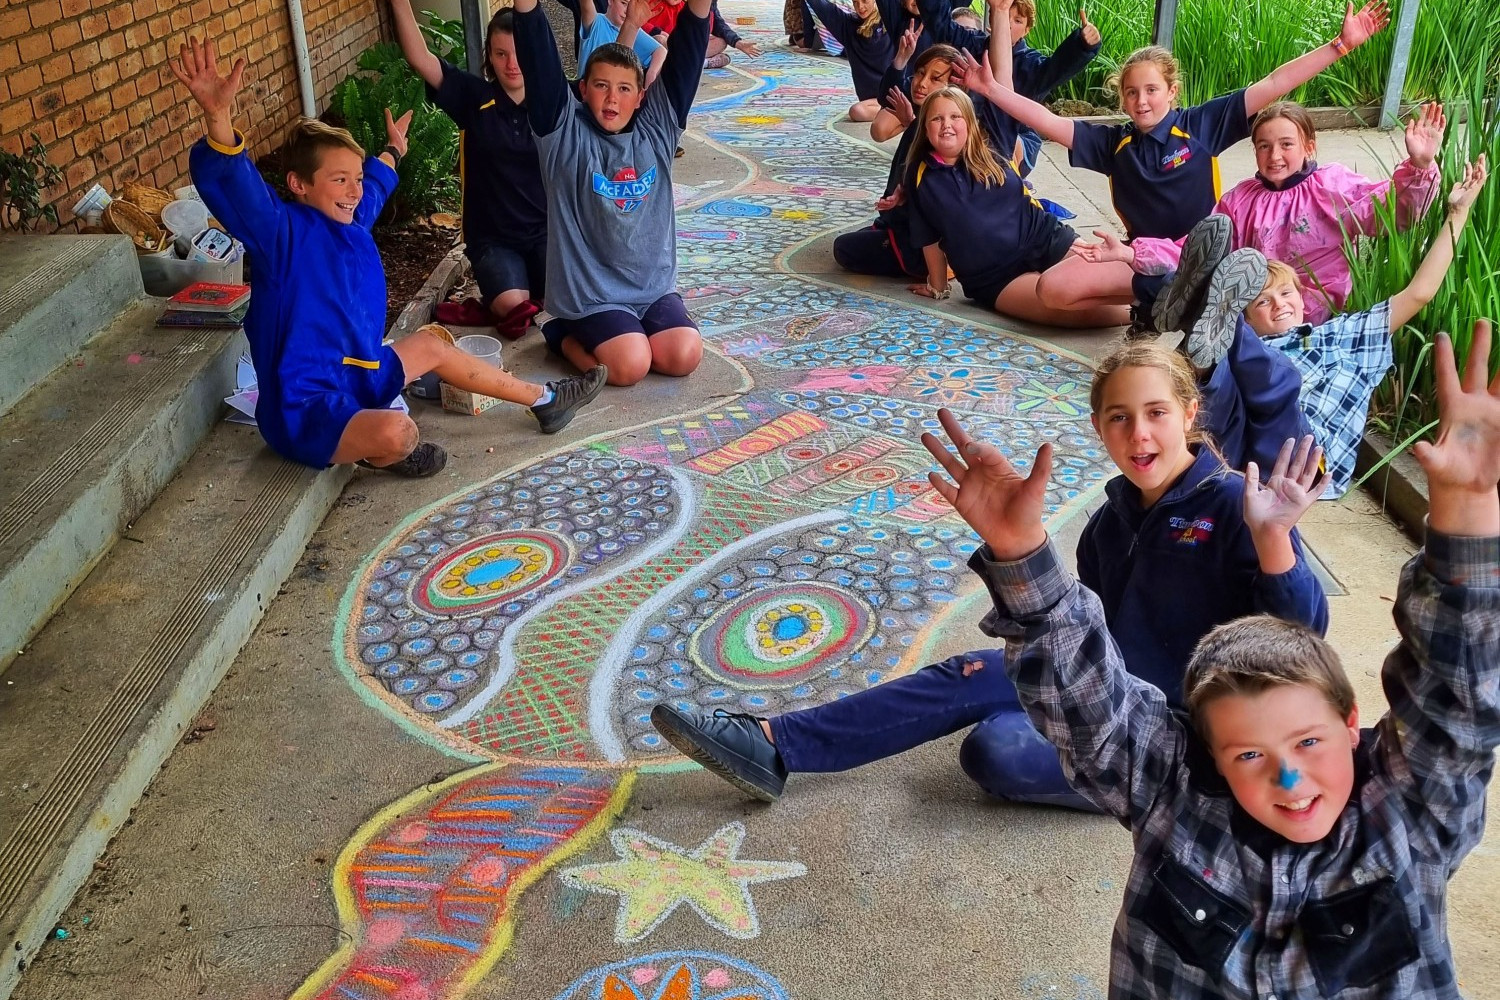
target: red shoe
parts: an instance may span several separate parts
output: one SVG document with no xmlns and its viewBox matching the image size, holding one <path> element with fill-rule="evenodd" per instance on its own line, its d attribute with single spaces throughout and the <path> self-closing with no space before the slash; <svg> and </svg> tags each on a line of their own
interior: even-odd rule
<svg viewBox="0 0 1500 1000">
<path fill-rule="evenodd" d="M 442 302 L 435 307 L 435 319 L 441 323 L 462 326 L 488 326 L 493 320 L 491 312 L 473 298 L 457 302 Z"/>
<path fill-rule="evenodd" d="M 517 340 L 527 332 L 531 324 L 532 318 L 538 314 L 540 307 L 535 301 L 526 300 L 515 307 L 494 325 L 497 331 L 502 337 L 511 340 Z"/>
</svg>

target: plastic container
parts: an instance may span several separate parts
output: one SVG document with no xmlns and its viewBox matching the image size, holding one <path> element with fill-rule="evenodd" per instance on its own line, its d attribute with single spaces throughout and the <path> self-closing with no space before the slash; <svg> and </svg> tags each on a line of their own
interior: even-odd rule
<svg viewBox="0 0 1500 1000">
<path fill-rule="evenodd" d="M 243 284 L 243 255 L 237 256 L 233 260 L 221 263 L 180 259 L 170 256 L 139 256 L 138 260 L 146 293 L 153 296 L 169 297 L 191 284 L 200 281 L 229 284 Z"/>
<path fill-rule="evenodd" d="M 73 214 L 89 226 L 96 226 L 100 224 L 103 209 L 107 207 L 113 199 L 102 186 L 96 183 L 73 207 Z"/>
<path fill-rule="evenodd" d="M 201 201 L 187 200 L 176 200 L 163 207 L 161 214 L 162 221 L 168 230 L 175 236 L 195 237 L 208 227 L 209 212 L 206 205 Z"/>
<path fill-rule="evenodd" d="M 497 338 L 480 334 L 462 336 L 458 338 L 456 346 L 461 350 L 497 368 L 503 367 L 501 360 L 501 342 Z"/>
</svg>

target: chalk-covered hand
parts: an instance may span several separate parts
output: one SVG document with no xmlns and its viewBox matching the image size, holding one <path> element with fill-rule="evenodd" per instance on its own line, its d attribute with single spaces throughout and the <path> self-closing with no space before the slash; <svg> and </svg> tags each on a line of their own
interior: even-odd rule
<svg viewBox="0 0 1500 1000">
<path fill-rule="evenodd" d="M 1352 0 L 1348 0 L 1339 38 L 1346 52 L 1357 48 L 1382 29 L 1389 23 L 1390 15 L 1386 0 L 1370 0 L 1356 12 Z"/>
<path fill-rule="evenodd" d="M 387 107 L 384 111 L 388 144 L 394 148 L 401 157 L 406 156 L 408 149 L 408 133 L 414 110 L 408 110 L 398 118 L 393 118 L 392 112 Z"/>
<path fill-rule="evenodd" d="M 1442 103 L 1429 101 L 1407 124 L 1405 130 L 1405 145 L 1408 156 L 1414 167 L 1424 170 L 1432 164 L 1441 145 L 1446 122 Z"/>
<path fill-rule="evenodd" d="M 1434 443 L 1418 442 L 1413 452 L 1426 473 L 1429 487 L 1429 527 L 1447 534 L 1490 537 L 1500 533 L 1500 501 L 1495 490 L 1500 479 L 1500 376 L 1487 383 L 1491 341 L 1491 323 L 1480 319 L 1475 325 L 1462 380 L 1457 372 L 1452 341 L 1446 333 L 1439 334 L 1434 360 L 1440 426 Z"/>
<path fill-rule="evenodd" d="M 1115 262 L 1133 263 L 1135 256 L 1134 250 L 1114 233 L 1107 230 L 1093 230 L 1094 235 L 1102 241 L 1097 244 L 1092 244 L 1080 239 L 1075 241 L 1069 249 L 1072 254 L 1092 263 Z"/>
<path fill-rule="evenodd" d="M 973 440 L 950 410 L 941 409 L 938 417 L 954 451 L 930 432 L 922 434 L 922 442 L 948 475 L 930 472 L 929 481 L 989 546 L 996 560 L 1011 561 L 1026 557 L 1046 543 L 1047 533 L 1041 522 L 1052 461 L 1052 445 L 1044 444 L 1038 452 L 1029 475 L 1023 477 L 994 445 Z"/>
<path fill-rule="evenodd" d="M 187 86 L 192 96 L 208 115 L 225 115 L 232 112 L 234 99 L 241 86 L 246 62 L 243 57 L 236 59 L 228 75 L 220 75 L 213 41 L 190 36 L 187 43 L 182 45 L 178 58 L 168 63 L 174 76 Z"/>
<path fill-rule="evenodd" d="M 1322 447 L 1314 447 L 1312 435 L 1306 435 L 1299 441 L 1289 438 L 1284 442 L 1268 479 L 1262 484 L 1258 463 L 1248 462 L 1245 474 L 1244 519 L 1253 539 L 1288 536 L 1300 518 L 1322 495 L 1329 481 L 1328 474 L 1319 475 L 1319 467 L 1323 454 Z"/>
</svg>

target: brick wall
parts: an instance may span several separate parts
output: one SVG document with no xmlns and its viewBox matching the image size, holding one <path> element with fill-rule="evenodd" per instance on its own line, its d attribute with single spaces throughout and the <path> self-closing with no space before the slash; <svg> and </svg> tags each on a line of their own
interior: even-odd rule
<svg viewBox="0 0 1500 1000">
<path fill-rule="evenodd" d="M 188 182 L 188 148 L 202 134 L 194 102 L 166 65 L 191 32 L 217 39 L 220 59 L 244 55 L 248 64 L 235 119 L 257 156 L 277 145 L 301 109 L 286 0 L 6 0 L 0 15 L 0 147 L 14 153 L 35 132 L 65 176 L 63 184 L 47 192 L 65 229 L 76 228 L 70 208 L 95 181 L 117 195 L 124 183 L 136 179 L 170 190 Z M 389 32 L 386 0 L 302 0 L 318 108 L 321 112 L 333 88 L 354 69 L 358 53 Z"/>
</svg>

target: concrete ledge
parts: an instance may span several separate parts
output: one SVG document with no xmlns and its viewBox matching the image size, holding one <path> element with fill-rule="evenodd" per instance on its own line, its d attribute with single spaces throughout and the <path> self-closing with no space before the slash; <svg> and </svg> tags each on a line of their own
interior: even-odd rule
<svg viewBox="0 0 1500 1000">
<path fill-rule="evenodd" d="M 461 278 L 467 265 L 464 244 L 458 244 L 444 256 L 410 302 L 402 310 L 387 334 L 388 340 L 399 340 L 413 332 L 422 325 L 431 321 L 437 303 L 442 302 Z"/>
<path fill-rule="evenodd" d="M 1425 477 L 1418 462 L 1407 451 L 1390 461 L 1363 486 L 1403 528 L 1406 532 L 1418 541 L 1422 540 L 1424 523 L 1428 508 L 1428 495 Z M 1393 449 L 1394 443 L 1377 432 L 1368 431 L 1362 440 L 1356 465 L 1356 476 L 1362 475 L 1375 465 Z"/>
</svg>

